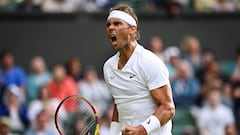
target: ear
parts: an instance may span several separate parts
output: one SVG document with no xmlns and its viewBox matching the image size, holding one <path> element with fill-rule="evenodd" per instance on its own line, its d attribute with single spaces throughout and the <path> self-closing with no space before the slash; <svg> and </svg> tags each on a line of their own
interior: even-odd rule
<svg viewBox="0 0 240 135">
<path fill-rule="evenodd" d="M 133 34 L 137 32 L 137 27 L 135 26 L 131 26 L 130 29 L 130 33 Z"/>
</svg>

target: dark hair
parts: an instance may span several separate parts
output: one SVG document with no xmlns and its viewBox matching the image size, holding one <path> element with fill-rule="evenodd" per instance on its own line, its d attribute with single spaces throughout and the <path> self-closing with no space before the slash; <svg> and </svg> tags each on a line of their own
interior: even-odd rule
<svg viewBox="0 0 240 135">
<path fill-rule="evenodd" d="M 133 17 L 136 22 L 137 26 L 138 24 L 138 19 L 136 14 L 133 8 L 131 7 L 127 4 L 121 4 L 119 5 L 118 5 L 109 9 L 109 13 L 114 10 L 119 10 L 124 12 L 128 14 Z M 137 40 L 140 39 L 140 34 L 138 30 L 136 33 L 136 37 L 135 37 Z"/>
<path fill-rule="evenodd" d="M 0 60 L 2 61 L 5 56 L 9 54 L 12 55 L 13 55 L 13 52 L 9 49 L 3 49 L 0 53 Z"/>
</svg>

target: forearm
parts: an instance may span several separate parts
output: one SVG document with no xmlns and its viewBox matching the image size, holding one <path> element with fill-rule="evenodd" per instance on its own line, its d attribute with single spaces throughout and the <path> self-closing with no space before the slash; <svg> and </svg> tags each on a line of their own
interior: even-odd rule
<svg viewBox="0 0 240 135">
<path fill-rule="evenodd" d="M 161 124 L 162 125 L 166 124 L 170 119 L 172 119 L 175 114 L 175 108 L 173 104 L 171 103 L 170 103 L 163 105 L 159 105 L 159 106 L 156 111 L 155 111 L 153 115 L 155 115 L 159 120 Z"/>
</svg>

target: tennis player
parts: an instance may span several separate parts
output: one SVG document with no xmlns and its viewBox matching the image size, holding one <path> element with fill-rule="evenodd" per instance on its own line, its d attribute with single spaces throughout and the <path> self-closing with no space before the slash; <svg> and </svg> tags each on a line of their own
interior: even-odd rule
<svg viewBox="0 0 240 135">
<path fill-rule="evenodd" d="M 137 30 L 138 20 L 136 15 L 131 7 L 125 4 L 119 5 L 110 9 L 106 25 L 107 35 L 111 43 L 112 47 L 117 53 L 106 61 L 103 68 L 104 72 L 104 77 L 107 84 L 113 97 L 115 105 L 109 135 L 171 135 L 172 124 L 171 120 L 175 113 L 175 108 L 172 96 L 169 78 L 169 74 L 167 68 L 159 58 L 151 52 L 138 44 L 137 40 L 139 35 Z"/>
</svg>

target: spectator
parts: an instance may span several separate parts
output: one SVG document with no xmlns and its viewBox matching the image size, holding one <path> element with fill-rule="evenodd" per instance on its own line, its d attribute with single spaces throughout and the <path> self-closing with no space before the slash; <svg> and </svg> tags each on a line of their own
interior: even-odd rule
<svg viewBox="0 0 240 135">
<path fill-rule="evenodd" d="M 38 99 L 32 100 L 29 105 L 29 111 L 28 115 L 30 120 L 31 120 L 32 125 L 34 124 L 37 114 L 39 114 L 43 109 L 45 114 L 46 113 L 48 117 L 48 128 L 56 129 L 55 128 L 54 122 L 54 118 L 55 110 L 56 110 L 58 105 L 60 102 L 58 99 L 50 97 L 50 93 L 49 89 L 46 85 L 44 85 L 41 87 L 40 88 L 38 96 Z M 61 111 L 62 113 L 66 113 L 64 108 L 63 106 Z M 56 134 L 57 132 L 57 130 L 53 130 L 55 131 Z"/>
<path fill-rule="evenodd" d="M 233 95 L 233 89 L 231 84 L 229 83 L 225 83 L 223 84 L 222 99 L 222 103 L 227 106 L 233 110 L 234 106 Z"/>
<path fill-rule="evenodd" d="M 25 135 L 40 135 L 38 134 L 45 135 L 57 135 L 57 133 L 55 133 L 53 129 L 55 128 L 49 128 L 48 126 L 49 118 L 47 113 L 43 110 L 39 112 L 36 117 L 36 121 L 34 122 L 36 122 L 35 127 L 34 127 L 31 129 L 27 131 Z"/>
<path fill-rule="evenodd" d="M 234 107 L 234 111 L 236 122 L 237 129 L 240 134 L 240 85 L 235 85 L 233 89 L 234 89 L 233 93 Z"/>
<path fill-rule="evenodd" d="M 82 6 L 83 7 L 81 7 L 84 12 L 92 13 L 99 12 L 101 9 L 99 5 L 97 5 L 97 0 L 85 0 Z"/>
<path fill-rule="evenodd" d="M 225 135 L 239 135 L 237 133 L 236 126 L 234 125 L 227 125 L 225 128 Z"/>
<path fill-rule="evenodd" d="M 153 36 L 150 40 L 150 50 L 155 54 L 163 61 L 165 61 L 163 51 L 163 47 L 164 47 L 162 39 L 158 36 Z"/>
<path fill-rule="evenodd" d="M 182 45 L 184 52 L 184 54 L 183 58 L 189 62 L 192 67 L 192 68 L 194 72 L 195 73 L 198 69 L 202 67 L 202 61 L 201 46 L 199 41 L 198 38 L 190 35 L 191 36 L 186 36 L 183 40 L 181 45 Z"/>
<path fill-rule="evenodd" d="M 33 0 L 23 0 L 22 2 L 18 4 L 17 9 L 17 11 L 30 12 L 40 12 L 41 10 L 41 9 L 40 5 L 36 5 Z"/>
<path fill-rule="evenodd" d="M 52 72 L 53 72 L 53 79 L 49 82 L 48 86 L 50 90 L 50 94 L 52 98 L 56 98 L 60 100 L 62 100 L 67 97 L 73 95 L 78 95 L 77 88 L 76 84 L 72 77 L 66 75 L 66 71 L 64 67 L 65 66 L 59 65 L 55 65 Z M 71 112 L 72 111 L 76 109 L 74 108 L 67 108 L 66 106 L 66 110 Z"/>
<path fill-rule="evenodd" d="M 229 80 L 228 76 L 227 76 L 221 72 L 219 64 L 217 61 L 212 61 L 214 62 L 211 62 L 205 72 L 204 77 L 204 83 L 208 82 L 212 80 L 219 79 L 224 82 L 228 82 Z"/>
<path fill-rule="evenodd" d="M 236 3 L 231 2 L 233 1 L 227 0 L 216 0 L 218 1 L 214 4 L 213 9 L 213 11 L 218 12 L 232 12 L 236 11 L 236 7 L 237 8 L 235 4 Z"/>
<path fill-rule="evenodd" d="M 33 58 L 31 62 L 31 69 L 32 71 L 28 77 L 27 84 L 27 96 L 29 101 L 30 101 L 37 98 L 39 93 L 40 87 L 45 84 L 46 84 L 50 81 L 51 77 L 50 73 L 47 71 L 44 59 L 42 57 L 38 56 L 37 56 Z"/>
<path fill-rule="evenodd" d="M 44 0 L 43 2 L 42 9 L 44 12 L 57 13 L 71 13 L 76 11 L 77 10 L 76 1 L 74 0 Z"/>
<path fill-rule="evenodd" d="M 225 135 L 225 127 L 228 125 L 233 125 L 234 123 L 234 117 L 233 113 L 231 109 L 225 106 L 221 103 L 221 94 L 220 89 L 214 88 L 213 88 L 208 91 L 208 97 L 207 95 L 206 103 L 199 114 L 199 119 L 197 119 L 198 127 L 199 127 L 200 135 Z"/>
<path fill-rule="evenodd" d="M 0 135 L 15 135 L 11 133 L 10 122 L 9 118 L 4 116 L 2 117 L 0 117 Z"/>
<path fill-rule="evenodd" d="M 101 80 L 99 79 L 96 71 L 94 67 L 92 67 L 88 66 L 84 73 L 84 78 L 78 85 L 79 90 L 79 94 L 91 101 L 94 105 L 95 106 L 100 117 L 102 117 L 104 113 L 106 113 L 107 110 L 109 106 L 109 104 L 111 100 L 111 96 L 107 88 L 105 83 Z"/>
<path fill-rule="evenodd" d="M 194 104 L 196 99 L 200 92 L 200 85 L 197 79 L 193 76 L 192 75 L 189 64 L 185 61 L 180 61 L 177 66 L 176 73 L 176 77 L 171 83 L 173 94 L 173 96 L 176 106 L 180 105 L 189 107 Z"/>
<path fill-rule="evenodd" d="M 77 56 L 73 56 L 68 59 L 66 67 L 68 75 L 72 77 L 76 82 L 80 81 L 83 77 L 82 72 L 82 65 L 80 60 Z"/>
<path fill-rule="evenodd" d="M 195 11 L 196 10 L 198 12 L 211 12 L 212 10 L 212 8 L 216 2 L 216 0 L 194 0 Z"/>
<path fill-rule="evenodd" d="M 207 49 L 203 51 L 202 58 L 202 65 L 195 73 L 196 79 L 197 77 L 202 85 L 204 82 L 204 78 L 205 80 L 206 73 L 210 67 L 211 66 L 211 62 L 212 64 L 215 60 L 215 55 L 213 51 L 209 49 Z"/>
<path fill-rule="evenodd" d="M 167 50 L 164 51 L 165 63 L 169 71 L 169 74 L 170 80 L 174 80 L 174 79 L 176 76 L 176 67 L 178 63 L 180 60 L 180 49 L 178 47 L 172 46 L 165 49 Z"/>
<path fill-rule="evenodd" d="M 11 84 L 13 84 L 17 85 L 20 89 L 21 90 L 20 95 L 20 99 L 22 102 L 25 101 L 25 94 L 26 80 L 26 76 L 24 70 L 20 67 L 16 66 L 14 63 L 14 56 L 12 52 L 7 50 L 6 50 L 1 53 L 1 66 L 0 68 L 2 80 L 2 85 L 6 87 L 7 86 Z"/>
<path fill-rule="evenodd" d="M 7 11 L 11 11 L 9 12 L 14 11 L 15 11 L 19 3 L 19 1 L 17 0 L 0 0 L 0 10 Z"/>
<path fill-rule="evenodd" d="M 234 70 L 231 76 L 231 81 L 233 84 L 240 85 L 240 52 L 237 56 L 236 63 Z"/>
<path fill-rule="evenodd" d="M 14 131 L 18 132 L 22 132 L 27 128 L 29 123 L 28 114 L 28 110 L 26 106 L 20 102 L 19 96 L 20 96 L 21 91 L 19 87 L 13 84 L 7 87 L 5 95 L 4 103 L 0 105 L 0 116 L 6 116 L 10 118 L 10 128 Z"/>
<path fill-rule="evenodd" d="M 4 102 L 3 101 L 4 88 L 2 83 L 1 70 L 0 68 L 0 103 Z"/>
</svg>

